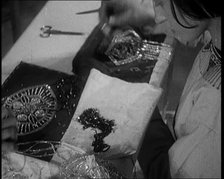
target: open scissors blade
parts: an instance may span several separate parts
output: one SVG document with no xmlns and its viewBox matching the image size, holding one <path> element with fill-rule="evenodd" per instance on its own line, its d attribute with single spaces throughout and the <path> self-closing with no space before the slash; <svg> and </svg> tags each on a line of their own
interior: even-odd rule
<svg viewBox="0 0 224 179">
<path fill-rule="evenodd" d="M 86 11 L 78 12 L 75 14 L 80 15 L 87 14 L 99 12 L 99 7 L 98 9 L 94 9 Z"/>
</svg>

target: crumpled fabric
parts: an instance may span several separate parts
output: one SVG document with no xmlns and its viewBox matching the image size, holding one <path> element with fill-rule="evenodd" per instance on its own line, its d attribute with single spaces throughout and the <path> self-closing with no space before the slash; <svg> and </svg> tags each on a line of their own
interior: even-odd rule
<svg viewBox="0 0 224 179">
<path fill-rule="evenodd" d="M 177 136 L 177 140 L 169 150 L 169 154 L 171 173 L 172 178 L 221 178 L 221 88 L 219 89 L 214 86 L 204 79 L 200 71 L 204 71 L 203 67 L 207 68 L 210 58 L 210 51 L 206 51 L 202 50 L 198 55 L 195 61 L 189 76 L 182 95 L 178 111 L 176 116 L 175 131 Z"/>
</svg>

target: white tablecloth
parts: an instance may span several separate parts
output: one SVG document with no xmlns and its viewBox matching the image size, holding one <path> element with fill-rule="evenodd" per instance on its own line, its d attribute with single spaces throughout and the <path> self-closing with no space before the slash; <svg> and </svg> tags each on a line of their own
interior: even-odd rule
<svg viewBox="0 0 224 179">
<path fill-rule="evenodd" d="M 93 29 L 99 22 L 98 13 L 87 14 L 83 15 L 76 15 L 77 12 L 89 10 L 96 9 L 100 7 L 100 1 L 48 1 L 39 13 L 20 37 L 14 45 L 2 60 L 2 84 L 8 76 L 18 64 L 22 61 L 35 64 L 41 66 L 71 74 L 72 66 L 72 60 Z M 40 32 L 40 28 L 44 25 L 49 25 L 56 29 L 64 31 L 71 31 L 82 32 L 85 34 L 81 36 L 77 35 L 53 35 L 48 38 L 42 38 L 39 36 Z"/>
</svg>

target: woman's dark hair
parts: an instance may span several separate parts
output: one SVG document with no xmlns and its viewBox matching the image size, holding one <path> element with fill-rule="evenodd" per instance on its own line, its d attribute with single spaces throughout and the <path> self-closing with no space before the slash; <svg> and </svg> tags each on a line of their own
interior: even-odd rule
<svg viewBox="0 0 224 179">
<path fill-rule="evenodd" d="M 213 0 L 170 0 L 172 13 L 173 13 L 174 17 L 176 20 L 182 27 L 187 28 L 193 28 L 197 26 L 186 26 L 180 23 L 180 22 L 177 17 L 175 9 L 175 7 L 177 8 L 183 18 L 187 17 L 193 19 L 197 20 L 201 20 L 218 17 L 221 16 L 221 8 L 222 6 L 220 0 L 215 1 L 215 0 L 211 1 Z"/>
</svg>

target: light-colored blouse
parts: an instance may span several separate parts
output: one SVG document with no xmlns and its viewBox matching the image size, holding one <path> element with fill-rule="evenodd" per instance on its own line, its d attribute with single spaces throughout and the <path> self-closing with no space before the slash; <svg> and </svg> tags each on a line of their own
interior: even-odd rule
<svg viewBox="0 0 224 179">
<path fill-rule="evenodd" d="M 201 50 L 196 58 L 183 91 L 177 112 L 175 122 L 175 131 L 177 139 L 170 149 L 169 151 L 170 169 L 172 178 L 221 178 L 221 58 L 220 54 L 211 41 L 210 40 Z"/>
</svg>

